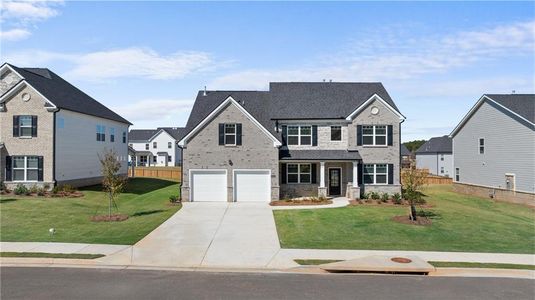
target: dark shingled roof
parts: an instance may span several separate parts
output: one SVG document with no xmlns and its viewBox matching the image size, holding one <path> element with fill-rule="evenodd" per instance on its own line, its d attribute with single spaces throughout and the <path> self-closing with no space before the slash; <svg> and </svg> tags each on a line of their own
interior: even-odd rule
<svg viewBox="0 0 535 300">
<path fill-rule="evenodd" d="M 411 153 L 408 149 L 404 144 L 401 144 L 401 150 L 400 148 L 401 156 L 410 156 L 411 154 Z"/>
<path fill-rule="evenodd" d="M 421 146 L 421 147 L 417 149 L 416 154 L 433 153 L 452 153 L 452 140 L 449 136 L 445 135 L 446 136 L 438 137 L 434 137 L 432 138 Z"/>
<path fill-rule="evenodd" d="M 33 87 L 60 109 L 64 109 L 85 114 L 103 118 L 127 124 L 131 123 L 105 106 L 83 92 L 50 70 L 45 68 L 21 68 L 8 64 L 11 67 L 17 72 Z"/>
<path fill-rule="evenodd" d="M 291 151 L 286 148 L 279 150 L 279 159 L 282 160 L 361 160 L 361 157 L 358 151 L 336 150 L 291 150 Z"/>
<path fill-rule="evenodd" d="M 280 140 L 280 133 L 275 132 L 275 119 L 340 119 L 345 118 L 372 96 L 377 94 L 397 111 L 398 109 L 381 83 L 349 83 L 327 82 L 276 82 L 270 84 L 270 91 L 207 91 L 205 96 L 203 91 L 199 91 L 185 129 L 186 134 L 192 130 L 216 108 L 230 96 L 249 112 L 252 116 L 277 138 Z"/>
<path fill-rule="evenodd" d="M 486 94 L 486 96 L 519 115 L 531 122 L 535 124 L 535 94 Z"/>
<path fill-rule="evenodd" d="M 183 127 L 160 127 L 156 129 L 131 129 L 128 135 L 130 141 L 147 141 L 161 130 L 163 130 L 173 137 L 174 139 L 179 140 L 182 138 L 185 132 Z"/>
</svg>

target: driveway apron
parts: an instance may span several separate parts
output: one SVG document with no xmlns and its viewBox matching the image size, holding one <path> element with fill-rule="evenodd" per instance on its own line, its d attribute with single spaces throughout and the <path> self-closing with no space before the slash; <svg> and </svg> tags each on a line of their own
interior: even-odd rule
<svg viewBox="0 0 535 300">
<path fill-rule="evenodd" d="M 133 246 L 131 263 L 135 265 L 143 265 L 185 267 L 237 267 L 250 268 L 267 266 L 280 248 L 275 223 L 270 206 L 266 203 L 241 203 L 193 202 L 191 203 L 184 203 L 183 208 L 151 233 Z"/>
</svg>

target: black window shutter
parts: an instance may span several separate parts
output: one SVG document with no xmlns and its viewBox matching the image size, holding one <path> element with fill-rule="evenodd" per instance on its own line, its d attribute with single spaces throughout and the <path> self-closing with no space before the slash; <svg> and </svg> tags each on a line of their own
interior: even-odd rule
<svg viewBox="0 0 535 300">
<path fill-rule="evenodd" d="M 281 126 L 282 130 L 282 145 L 287 145 L 287 125 L 283 125 Z"/>
<path fill-rule="evenodd" d="M 316 163 L 312 163 L 311 166 L 311 183 L 315 184 L 316 182 L 317 184 L 317 165 Z"/>
<path fill-rule="evenodd" d="M 220 123 L 219 126 L 219 145 L 224 145 L 224 124 Z"/>
<path fill-rule="evenodd" d="M 287 171 L 287 167 L 286 163 L 282 163 L 281 166 L 281 182 L 282 184 L 286 184 L 287 182 L 287 174 L 286 169 Z"/>
<path fill-rule="evenodd" d="M 6 181 L 12 181 L 12 161 L 11 156 L 6 156 Z"/>
<path fill-rule="evenodd" d="M 42 182 L 43 180 L 43 156 L 39 156 L 38 159 L 38 181 Z"/>
<path fill-rule="evenodd" d="M 357 146 L 362 146 L 362 125 L 357 125 Z"/>
<path fill-rule="evenodd" d="M 19 116 L 13 116 L 13 137 L 19 137 Z"/>
<path fill-rule="evenodd" d="M 242 145 L 242 124 L 240 123 L 238 124 L 236 124 L 236 144 L 238 145 Z"/>
<path fill-rule="evenodd" d="M 312 128 L 312 146 L 317 146 L 318 144 L 318 130 L 317 125 L 313 125 Z"/>
<path fill-rule="evenodd" d="M 392 164 L 388 164 L 388 184 L 393 184 L 394 170 L 394 165 Z"/>
<path fill-rule="evenodd" d="M 361 163 L 359 164 L 358 165 L 358 183 L 359 185 L 363 184 L 363 164 Z"/>
<path fill-rule="evenodd" d="M 32 137 L 37 137 L 37 133 L 38 117 L 36 116 L 32 116 Z"/>
<path fill-rule="evenodd" d="M 393 125 L 388 125 L 387 129 L 388 131 L 388 138 L 387 136 L 388 140 L 388 146 L 392 146 L 393 144 Z"/>
</svg>

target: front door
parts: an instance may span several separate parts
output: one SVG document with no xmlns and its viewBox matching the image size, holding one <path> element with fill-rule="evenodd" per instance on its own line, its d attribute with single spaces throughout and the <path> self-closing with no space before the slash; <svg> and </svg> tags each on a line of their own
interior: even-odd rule
<svg viewBox="0 0 535 300">
<path fill-rule="evenodd" d="M 341 169 L 339 168 L 333 168 L 329 169 L 329 195 L 333 196 L 340 195 L 341 193 Z"/>
</svg>

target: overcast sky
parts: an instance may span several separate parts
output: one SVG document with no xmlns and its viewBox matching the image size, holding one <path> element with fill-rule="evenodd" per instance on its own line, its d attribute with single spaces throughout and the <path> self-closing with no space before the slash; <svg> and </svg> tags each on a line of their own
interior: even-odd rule
<svg viewBox="0 0 535 300">
<path fill-rule="evenodd" d="M 184 126 L 198 90 L 203 88 L 235 90 L 243 89 L 266 90 L 270 81 L 381 81 L 407 119 L 403 126 L 403 141 L 447 135 L 483 93 L 534 93 L 535 9 L 533 2 L 443 2 L 437 3 L 417 2 L 341 3 L 302 2 L 238 3 L 130 2 L 16 2 L 3 0 L 1 17 L 1 59 L 22 67 L 48 67 L 96 99 L 130 120 L 136 129 L 164 126 Z"/>
</svg>

